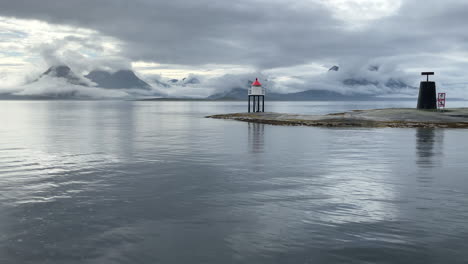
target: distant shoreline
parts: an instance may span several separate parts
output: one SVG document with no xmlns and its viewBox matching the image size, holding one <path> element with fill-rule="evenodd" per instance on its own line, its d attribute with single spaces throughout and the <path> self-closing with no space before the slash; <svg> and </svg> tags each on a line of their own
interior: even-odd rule
<svg viewBox="0 0 468 264">
<path fill-rule="evenodd" d="M 371 98 L 373 99 L 365 98 L 361 99 L 363 100 L 358 100 L 354 98 L 347 99 L 347 98 L 327 99 L 319 98 L 314 100 L 312 99 L 306 99 L 302 100 L 298 99 L 271 99 L 267 101 L 272 102 L 296 102 L 294 101 L 301 102 L 329 102 L 352 101 L 380 101 L 378 102 L 385 101 L 416 101 L 418 98 Z M 247 95 L 245 99 L 229 98 L 207 99 L 209 98 L 158 98 L 136 99 L 132 101 L 204 101 L 211 102 L 222 101 L 243 102 L 247 102 Z M 464 101 L 464 99 L 450 99 L 453 101 Z"/>
<path fill-rule="evenodd" d="M 139 101 L 152 102 L 165 101 L 210 102 L 243 102 L 247 103 L 247 98 L 243 99 L 231 98 L 219 98 L 215 99 L 209 98 L 89 98 L 67 97 L 38 96 L 29 96 L 7 95 L 0 94 L 0 101 Z M 302 100 L 298 99 L 268 99 L 268 96 L 266 99 L 266 104 L 269 102 L 354 102 L 391 102 L 400 101 L 407 102 L 411 101 L 415 102 L 418 98 L 380 98 L 378 97 L 358 99 L 354 98 L 337 98 L 335 99 L 331 98 L 325 99 L 321 98 L 313 99 L 306 99 Z M 458 102 L 463 101 L 468 101 L 468 100 L 460 98 L 451 98 L 450 101 Z"/>
<path fill-rule="evenodd" d="M 222 119 L 227 119 L 254 123 L 258 123 L 274 125 L 293 126 L 339 127 L 358 127 L 381 128 L 387 127 L 396 128 L 468 128 L 468 108 L 458 108 L 448 109 L 444 112 L 420 110 L 405 108 L 390 108 L 388 109 L 358 110 L 343 113 L 339 113 L 324 115 L 306 115 L 275 113 L 241 113 L 227 114 L 207 116 L 207 118 Z"/>
</svg>

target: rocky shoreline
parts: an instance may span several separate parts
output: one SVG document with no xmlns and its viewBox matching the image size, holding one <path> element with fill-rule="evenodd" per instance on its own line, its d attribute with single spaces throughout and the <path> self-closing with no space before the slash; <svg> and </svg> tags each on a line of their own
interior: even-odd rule
<svg viewBox="0 0 468 264">
<path fill-rule="evenodd" d="M 324 115 L 304 115 L 266 112 L 267 113 L 240 113 L 226 114 L 207 116 L 207 118 L 223 119 L 227 119 L 247 122 L 289 126 L 305 126 L 328 127 L 381 127 L 404 128 L 468 128 L 468 108 L 459 108 L 447 109 L 442 112 L 400 108 L 391 108 L 389 109 L 357 110 L 348 112 Z"/>
</svg>

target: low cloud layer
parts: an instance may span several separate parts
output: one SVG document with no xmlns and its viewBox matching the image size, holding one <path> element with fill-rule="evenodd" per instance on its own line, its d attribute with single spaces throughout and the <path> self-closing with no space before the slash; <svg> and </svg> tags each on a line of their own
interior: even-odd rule
<svg viewBox="0 0 468 264">
<path fill-rule="evenodd" d="M 96 87 L 87 87 L 79 85 L 75 85 L 68 83 L 65 79 L 59 78 L 54 78 L 45 76 L 38 81 L 21 86 L 19 90 L 14 92 L 13 95 L 28 96 L 46 96 L 49 98 L 67 98 L 90 99 L 101 99 L 124 98 L 128 97 L 128 94 L 124 91 L 103 89 Z"/>
</svg>

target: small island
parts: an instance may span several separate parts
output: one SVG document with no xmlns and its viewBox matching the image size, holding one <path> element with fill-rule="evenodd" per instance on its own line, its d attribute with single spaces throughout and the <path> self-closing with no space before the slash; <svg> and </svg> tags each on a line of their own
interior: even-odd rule
<svg viewBox="0 0 468 264">
<path fill-rule="evenodd" d="M 207 116 L 207 118 L 224 119 L 228 119 L 255 123 L 259 123 L 275 125 L 300 126 L 335 127 L 382 127 L 405 128 L 468 128 L 468 108 L 457 108 L 447 109 L 443 111 L 431 110 L 421 110 L 406 108 L 389 108 L 389 109 L 355 110 L 348 112 L 323 115 L 306 115 L 264 112 L 256 113 L 240 113 L 226 114 Z"/>
</svg>

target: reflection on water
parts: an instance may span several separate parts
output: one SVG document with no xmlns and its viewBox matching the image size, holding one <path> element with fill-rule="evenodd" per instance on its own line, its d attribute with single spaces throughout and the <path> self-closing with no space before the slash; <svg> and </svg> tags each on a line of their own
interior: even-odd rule
<svg viewBox="0 0 468 264">
<path fill-rule="evenodd" d="M 263 153 L 264 151 L 264 129 L 265 125 L 264 124 L 254 123 L 248 123 L 248 136 L 249 140 L 248 142 L 252 153 Z"/>
<path fill-rule="evenodd" d="M 275 126 L 202 118 L 211 113 L 245 111 L 245 103 L 235 102 L 2 102 L 0 134 L 0 263 L 94 264 L 101 263 L 466 263 L 468 252 L 465 243 L 468 237 L 468 196 L 465 130 L 395 129 L 337 129 Z M 364 105 L 369 109 L 396 105 L 371 105 L 367 102 L 310 103 L 306 102 L 270 102 L 268 107 L 284 112 L 336 112 Z"/>
<path fill-rule="evenodd" d="M 416 150 L 418 158 L 416 162 L 417 165 L 423 168 L 429 168 L 439 166 L 442 160 L 443 152 L 443 145 L 444 131 L 443 129 L 421 128 L 416 128 Z"/>
</svg>

